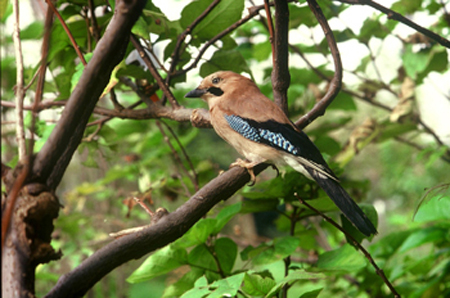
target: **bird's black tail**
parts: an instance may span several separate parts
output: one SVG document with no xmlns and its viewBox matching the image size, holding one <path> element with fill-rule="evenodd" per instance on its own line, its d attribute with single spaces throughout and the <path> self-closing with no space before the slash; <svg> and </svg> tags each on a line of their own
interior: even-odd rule
<svg viewBox="0 0 450 298">
<path fill-rule="evenodd" d="M 372 223 L 365 214 L 353 200 L 350 196 L 337 181 L 334 180 L 327 177 L 316 170 L 308 167 L 305 167 L 308 172 L 312 177 L 325 192 L 353 225 L 366 236 L 369 236 L 378 232 Z"/>
</svg>

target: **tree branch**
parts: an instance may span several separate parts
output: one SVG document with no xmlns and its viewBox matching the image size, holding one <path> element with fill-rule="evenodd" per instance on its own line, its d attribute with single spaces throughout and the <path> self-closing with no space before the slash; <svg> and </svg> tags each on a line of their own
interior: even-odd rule
<svg viewBox="0 0 450 298">
<path fill-rule="evenodd" d="M 86 67 L 75 89 L 71 95 L 56 127 L 41 150 L 35 158 L 32 170 L 32 180 L 41 182 L 53 189 L 57 187 L 74 152 L 81 141 L 86 124 L 98 100 L 109 80 L 111 72 L 117 63 L 123 58 L 132 27 L 140 15 L 145 4 L 146 0 L 134 0 L 132 1 L 118 1 L 115 13 L 103 37 L 98 44 L 90 62 Z"/>
<path fill-rule="evenodd" d="M 440 44 L 445 47 L 450 48 L 450 41 L 439 35 L 419 25 L 400 14 L 388 8 L 383 6 L 376 2 L 369 0 L 337 0 L 341 2 L 354 5 L 367 5 L 386 14 L 389 19 L 395 20 L 400 22 L 412 28 L 426 36 L 434 40 Z"/>
<path fill-rule="evenodd" d="M 388 287 L 391 291 L 395 298 L 400 296 L 384 273 L 384 271 L 380 268 L 378 266 L 368 251 L 350 234 L 343 228 L 332 219 L 320 211 L 309 204 L 299 196 L 295 193 L 294 195 L 298 198 L 300 202 L 319 215 L 325 220 L 330 223 L 344 234 L 353 244 L 355 246 L 360 250 L 369 261 L 374 268 L 376 273 L 381 277 L 383 281 Z"/>
<path fill-rule="evenodd" d="M 178 63 L 182 44 L 183 44 L 188 34 L 191 34 L 194 29 L 212 10 L 219 4 L 221 0 L 214 0 L 188 27 L 178 36 L 177 43 L 174 50 L 173 54 L 171 56 L 172 60 L 171 63 L 170 68 L 165 81 L 168 87 L 170 85 L 170 81 Z"/>
<path fill-rule="evenodd" d="M 175 211 L 163 217 L 159 221 L 145 229 L 136 233 L 124 236 L 108 244 L 83 261 L 79 266 L 59 279 L 56 286 L 44 297 L 48 298 L 57 297 L 81 297 L 97 282 L 116 267 L 133 259 L 137 259 L 180 238 L 187 231 L 216 204 L 230 197 L 250 180 L 250 176 L 245 168 L 234 167 L 212 180 Z M 255 174 L 259 173 L 266 168 L 267 164 L 261 164 L 255 167 Z"/>
<path fill-rule="evenodd" d="M 181 107 L 178 103 L 170 90 L 169 86 L 166 84 L 149 57 L 148 58 L 147 54 L 141 45 L 138 39 L 132 33 L 131 37 L 131 41 L 136 49 L 138 50 L 140 57 L 141 57 L 148 68 L 151 74 L 155 79 L 158 85 L 163 92 L 164 94 L 169 100 L 169 101 L 174 109 Z"/>
<path fill-rule="evenodd" d="M 203 45 L 194 61 L 187 67 L 183 69 L 176 72 L 173 76 L 177 76 L 182 75 L 186 73 L 196 67 L 201 58 L 208 48 L 218 40 L 219 40 L 223 37 L 242 25 L 247 22 L 259 13 L 260 10 L 264 9 L 264 5 L 260 5 L 249 8 L 249 13 L 247 16 L 236 22 L 232 25 L 218 34 Z M 273 5 L 272 1 L 269 5 Z"/>
<path fill-rule="evenodd" d="M 313 109 L 299 119 L 299 120 L 294 123 L 301 129 L 303 128 L 320 116 L 324 115 L 326 109 L 331 103 L 338 94 L 341 88 L 342 84 L 342 75 L 343 71 L 339 51 L 332 31 L 320 7 L 315 0 L 307 0 L 310 8 L 315 15 L 323 30 L 327 40 L 333 59 L 335 67 L 335 72 L 333 78 L 329 84 L 329 88 L 327 92 L 324 96 L 313 108 Z"/>
<path fill-rule="evenodd" d="M 24 85 L 24 80 L 23 75 L 24 71 L 23 66 L 23 60 L 21 42 L 20 37 L 19 14 L 19 7 L 18 0 L 13 0 L 14 25 L 12 37 L 14 42 L 14 46 L 16 62 L 16 73 L 15 100 L 17 108 L 16 111 L 16 138 L 18 145 L 19 160 L 24 160 L 26 156 L 26 150 L 25 135 L 23 115 L 23 101 L 25 96 Z"/>
<path fill-rule="evenodd" d="M 275 103 L 288 115 L 288 104 L 287 93 L 290 83 L 290 75 L 288 61 L 288 53 L 289 11 L 287 0 L 277 0 L 275 3 L 275 28 L 274 45 L 275 51 L 273 54 L 273 68 L 271 76 L 274 99 Z"/>
<path fill-rule="evenodd" d="M 86 67 L 87 63 L 76 42 L 72 34 L 61 15 L 60 15 L 58 11 L 53 4 L 52 0 L 46 0 L 46 1 L 49 6 L 53 11 L 61 23 L 73 46 L 76 52 L 82 63 L 83 63 Z"/>
<path fill-rule="evenodd" d="M 137 103 L 121 110 L 113 109 L 108 109 L 100 107 L 95 107 L 93 113 L 104 116 L 111 117 L 115 117 L 123 119 L 133 119 L 137 120 L 152 119 L 158 119 L 162 118 L 169 119 L 180 122 L 186 122 L 190 121 L 194 127 L 201 128 L 211 128 L 209 112 L 205 109 L 191 109 L 185 108 L 173 109 L 167 106 L 163 106 L 159 103 L 151 103 L 147 109 L 143 109 L 133 110 Z M 62 107 L 66 105 L 68 101 L 44 101 L 37 106 L 37 111 L 41 111 L 53 107 Z M 15 108 L 14 103 L 3 101 L 1 101 L 1 106 L 12 108 Z M 32 110 L 33 106 L 24 106 L 24 110 Z"/>
</svg>

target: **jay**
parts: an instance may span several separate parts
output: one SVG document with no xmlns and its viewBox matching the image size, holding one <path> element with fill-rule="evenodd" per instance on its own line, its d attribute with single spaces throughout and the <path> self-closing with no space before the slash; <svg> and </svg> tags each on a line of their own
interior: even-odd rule
<svg viewBox="0 0 450 298">
<path fill-rule="evenodd" d="M 338 179 L 326 163 L 319 151 L 306 134 L 298 129 L 278 106 L 264 95 L 252 80 L 231 71 L 219 71 L 204 78 L 197 88 L 187 93 L 184 97 L 193 98 L 200 98 L 208 103 L 212 126 L 216 133 L 236 149 L 247 161 L 239 159 L 231 166 L 239 166 L 247 168 L 253 182 L 255 178 L 252 170 L 255 165 L 265 162 L 279 166 L 287 165 L 317 182 L 320 186 L 355 227 L 367 236 L 377 233 L 376 229 L 368 218 L 339 183 Z"/>
</svg>

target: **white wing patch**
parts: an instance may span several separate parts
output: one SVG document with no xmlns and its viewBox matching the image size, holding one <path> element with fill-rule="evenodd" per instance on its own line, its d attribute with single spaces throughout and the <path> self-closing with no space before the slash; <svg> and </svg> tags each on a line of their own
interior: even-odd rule
<svg viewBox="0 0 450 298">
<path fill-rule="evenodd" d="M 317 171 L 320 177 L 323 178 L 329 178 L 336 181 L 336 183 L 340 181 L 335 177 L 326 171 L 323 166 L 312 161 L 303 158 L 298 156 L 289 155 L 285 154 L 283 158 L 286 163 L 297 171 L 303 174 L 310 179 L 314 180 L 304 167 L 308 167 L 312 168 Z"/>
</svg>

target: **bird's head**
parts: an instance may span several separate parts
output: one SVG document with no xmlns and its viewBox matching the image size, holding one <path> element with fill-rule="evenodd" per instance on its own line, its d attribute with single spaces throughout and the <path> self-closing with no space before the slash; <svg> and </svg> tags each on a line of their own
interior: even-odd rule
<svg viewBox="0 0 450 298">
<path fill-rule="evenodd" d="M 187 98 L 200 98 L 211 104 L 211 100 L 213 101 L 220 98 L 224 95 L 231 95 L 239 89 L 246 90 L 246 87 L 252 86 L 256 87 L 256 85 L 249 79 L 231 71 L 218 71 L 204 78 L 200 84 L 197 88 L 189 92 L 184 96 Z"/>
</svg>

